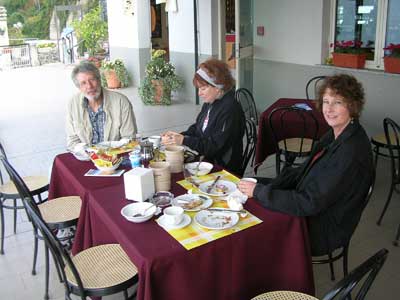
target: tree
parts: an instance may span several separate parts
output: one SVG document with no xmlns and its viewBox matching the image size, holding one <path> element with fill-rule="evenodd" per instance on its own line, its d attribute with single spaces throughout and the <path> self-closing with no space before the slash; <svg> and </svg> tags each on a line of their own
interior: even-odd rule
<svg viewBox="0 0 400 300">
<path fill-rule="evenodd" d="M 78 38 L 82 42 L 89 53 L 90 56 L 92 56 L 102 48 L 100 43 L 107 39 L 108 33 L 108 28 L 107 24 L 101 17 L 101 12 L 100 7 L 96 7 L 90 11 L 85 15 L 81 21 L 74 21 L 72 25 L 74 28 Z"/>
</svg>

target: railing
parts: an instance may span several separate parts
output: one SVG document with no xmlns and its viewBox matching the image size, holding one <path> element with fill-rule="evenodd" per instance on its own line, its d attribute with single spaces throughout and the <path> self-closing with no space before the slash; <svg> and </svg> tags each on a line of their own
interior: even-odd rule
<svg viewBox="0 0 400 300">
<path fill-rule="evenodd" d="M 21 44 L 19 45 L 0 46 L 0 69 L 18 68 L 23 67 L 32 66 L 32 61 L 30 51 L 30 44 Z"/>
</svg>

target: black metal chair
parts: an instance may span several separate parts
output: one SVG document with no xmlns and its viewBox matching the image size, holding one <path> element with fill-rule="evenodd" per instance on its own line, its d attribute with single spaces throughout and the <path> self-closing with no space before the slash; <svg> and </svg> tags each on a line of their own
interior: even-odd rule
<svg viewBox="0 0 400 300">
<path fill-rule="evenodd" d="M 387 146 L 391 163 L 391 184 L 388 196 L 382 212 L 377 222 L 378 225 L 381 225 L 382 220 L 385 214 L 392 197 L 393 191 L 400 192 L 397 187 L 400 183 L 400 126 L 396 122 L 389 118 L 385 118 L 383 123 L 384 125 L 384 129 Z M 400 223 L 399 225 L 395 239 L 393 243 L 396 246 L 398 246 L 400 235 Z"/>
<path fill-rule="evenodd" d="M 306 87 L 306 99 L 309 100 L 315 100 L 319 89 L 320 84 L 321 84 L 326 77 L 327 76 L 317 76 L 313 77 L 307 82 Z"/>
<path fill-rule="evenodd" d="M 333 281 L 335 280 L 334 267 L 333 263 L 339 259 L 343 258 L 343 272 L 346 277 L 348 273 L 348 254 L 350 241 L 351 237 L 342 247 L 337 249 L 333 249 L 328 253 L 320 258 L 314 257 L 312 259 L 312 264 L 329 264 L 330 269 L 331 279 Z M 364 202 L 364 208 L 366 207 L 372 195 L 374 188 L 375 182 L 375 178 L 376 174 L 374 169 L 372 176 L 372 182 L 367 195 Z M 336 250 L 338 251 L 335 255 L 334 252 Z"/>
<path fill-rule="evenodd" d="M 310 155 L 313 146 L 317 139 L 319 127 L 318 121 L 311 112 L 298 107 L 288 106 L 286 107 L 277 107 L 271 112 L 268 118 L 269 125 L 272 131 L 276 148 L 276 175 L 280 174 L 282 161 L 286 166 L 293 165 L 297 165 L 296 158 L 303 158 Z M 293 128 L 287 129 L 287 120 L 290 118 L 292 124 L 297 124 Z M 283 154 L 284 159 L 281 158 Z"/>
<path fill-rule="evenodd" d="M 249 119 L 246 119 L 245 135 L 244 136 L 245 138 L 245 142 L 243 154 L 243 159 L 240 172 L 241 173 L 237 175 L 243 176 L 249 162 L 253 163 L 255 153 L 255 149 L 257 141 L 257 129 L 256 125 L 254 121 Z"/>
<path fill-rule="evenodd" d="M 0 254 L 4 254 L 4 242 L 5 228 L 4 213 L 4 209 L 9 209 L 13 210 L 14 234 L 16 234 L 17 226 L 17 211 L 24 208 L 22 204 L 17 204 L 20 197 L 16 188 L 12 181 L 4 182 L 1 171 L 0 169 L 0 199 L 1 235 L 0 240 L 1 238 Z M 49 186 L 47 177 L 43 176 L 28 176 L 23 178 L 33 196 L 37 197 L 39 204 L 47 200 L 42 198 L 42 194 L 48 191 Z M 7 158 L 5 151 L 3 147 L 0 142 L 0 157 L 1 155 Z M 13 203 L 8 204 L 9 200 Z"/>
<path fill-rule="evenodd" d="M 23 200 L 26 198 L 32 199 L 32 204 L 46 222 L 51 229 L 56 233 L 60 230 L 69 228 L 72 226 L 76 226 L 79 216 L 81 207 L 81 199 L 77 196 L 72 196 L 56 198 L 39 204 L 35 202 L 32 194 L 28 187 L 23 180 L 7 160 L 4 155 L 0 155 L 0 159 L 16 189 L 18 193 L 18 197 Z M 38 240 L 42 240 L 44 238 L 38 233 L 38 229 L 33 222 L 34 248 L 32 274 L 36 275 L 36 265 L 38 249 Z M 49 264 L 48 249 L 45 245 L 45 299 L 49 299 L 48 291 L 49 281 Z M 72 234 L 57 238 L 64 244 L 71 245 L 74 236 Z M 56 269 L 61 281 L 61 275 L 60 271 L 57 267 Z M 25 205 L 21 206 L 26 209 Z"/>
<path fill-rule="evenodd" d="M 240 88 L 236 90 L 235 95 L 235 99 L 240 103 L 246 119 L 252 120 L 255 124 L 257 128 L 258 125 L 258 115 L 254 98 L 252 94 L 248 89 L 244 88 Z"/>
<path fill-rule="evenodd" d="M 65 289 L 65 299 L 71 300 L 70 295 L 73 294 L 78 296 L 83 300 L 89 297 L 99 297 L 113 294 L 123 292 L 125 299 L 135 299 L 136 291 L 130 296 L 128 296 L 128 289 L 138 282 L 138 274 L 137 267 L 135 266 L 119 244 L 108 244 L 92 247 L 80 252 L 72 257 L 66 252 L 63 246 L 43 219 L 28 191 L 22 182 L 21 189 L 21 193 L 25 195 L 24 202 L 28 213 L 35 227 L 40 231 L 47 246 L 51 252 L 61 273 L 62 279 Z"/>
<path fill-rule="evenodd" d="M 333 288 L 326 293 L 322 300 L 334 300 L 332 299 L 341 300 L 350 299 L 353 289 L 356 293 L 354 300 L 363 300 L 371 287 L 377 275 L 386 261 L 388 254 L 388 249 L 382 249 L 372 256 L 352 271 L 335 285 Z M 273 292 L 269 292 L 256 296 L 250 300 L 319 300 L 316 298 L 306 294 L 290 291 L 275 291 Z M 358 289 L 355 289 L 356 285 Z"/>
</svg>

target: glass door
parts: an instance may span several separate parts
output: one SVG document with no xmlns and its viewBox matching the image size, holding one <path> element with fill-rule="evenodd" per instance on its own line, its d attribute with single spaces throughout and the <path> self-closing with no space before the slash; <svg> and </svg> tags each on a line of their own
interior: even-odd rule
<svg viewBox="0 0 400 300">
<path fill-rule="evenodd" d="M 237 88 L 245 87 L 252 92 L 253 88 L 253 26 L 253 0 L 235 0 L 235 40 L 236 76 L 236 84 Z"/>
</svg>

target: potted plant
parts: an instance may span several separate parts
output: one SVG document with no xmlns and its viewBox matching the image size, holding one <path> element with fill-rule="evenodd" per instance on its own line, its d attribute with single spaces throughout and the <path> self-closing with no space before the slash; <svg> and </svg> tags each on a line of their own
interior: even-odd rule
<svg viewBox="0 0 400 300">
<path fill-rule="evenodd" d="M 100 7 L 98 7 L 93 9 L 86 14 L 81 21 L 76 20 L 72 24 L 80 44 L 84 48 L 79 51 L 87 51 L 90 58 L 91 57 L 96 57 L 96 54 L 100 53 L 104 53 L 104 49 L 102 49 L 101 44 L 103 41 L 107 39 L 108 33 L 108 29 L 107 22 L 102 19 L 101 14 Z M 99 60 L 104 59 L 104 55 L 100 55 Z"/>
<path fill-rule="evenodd" d="M 364 68 L 367 55 L 367 48 L 361 48 L 363 42 L 355 40 L 354 41 L 350 40 L 347 41 L 336 41 L 335 44 L 331 44 L 332 48 L 334 45 L 334 51 L 332 54 L 332 59 L 333 65 L 341 67 L 352 68 Z"/>
<path fill-rule="evenodd" d="M 121 59 L 116 59 L 113 61 L 102 61 L 101 68 L 102 86 L 112 89 L 116 88 L 127 87 L 130 81 L 130 77 Z"/>
<path fill-rule="evenodd" d="M 144 103 L 153 105 L 156 104 L 160 104 L 171 105 L 171 92 L 179 89 L 183 84 L 183 80 L 175 74 L 175 67 L 169 62 L 165 60 L 166 50 L 152 50 L 152 54 L 151 59 L 146 66 L 145 73 L 146 75 L 139 88 L 139 93 Z"/>
<path fill-rule="evenodd" d="M 389 51 L 388 55 L 384 56 L 384 68 L 385 72 L 392 73 L 400 73 L 400 44 L 396 44 L 390 43 L 387 47 L 383 48 L 384 50 Z"/>
</svg>

